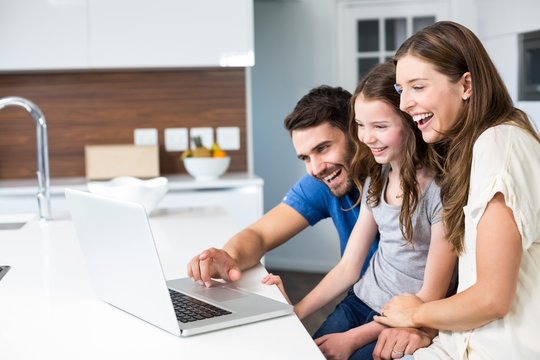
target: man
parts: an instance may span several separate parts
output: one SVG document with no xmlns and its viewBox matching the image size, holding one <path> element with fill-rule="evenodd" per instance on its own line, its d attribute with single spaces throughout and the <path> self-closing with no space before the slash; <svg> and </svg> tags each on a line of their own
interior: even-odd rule
<svg viewBox="0 0 540 360">
<path fill-rule="evenodd" d="M 356 188 L 347 169 L 354 151 L 352 143 L 347 136 L 350 106 L 349 102 L 351 95 L 348 91 L 338 87 L 320 86 L 312 90 L 299 101 L 292 113 L 288 115 L 284 122 L 286 128 L 290 133 L 297 156 L 305 164 L 307 173 L 291 188 L 281 203 L 272 209 L 260 219 L 231 238 L 222 249 L 209 249 L 192 259 L 188 266 L 188 275 L 195 280 L 210 286 L 210 277 L 219 277 L 229 281 L 237 281 L 241 276 L 241 271 L 256 265 L 267 252 L 284 243 L 309 226 L 325 218 L 331 217 L 339 235 L 341 253 L 343 253 L 351 231 L 358 217 L 359 207 L 357 203 L 359 192 Z M 364 265 L 364 269 L 377 246 L 375 241 Z"/>
</svg>

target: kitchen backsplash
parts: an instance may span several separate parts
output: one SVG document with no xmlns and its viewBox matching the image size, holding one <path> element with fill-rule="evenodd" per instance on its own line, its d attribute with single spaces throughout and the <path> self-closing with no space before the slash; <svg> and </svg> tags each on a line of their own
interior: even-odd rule
<svg viewBox="0 0 540 360">
<path fill-rule="evenodd" d="M 247 171 L 245 68 L 214 68 L 203 69 L 140 71 L 33 73 L 0 73 L 0 97 L 17 96 L 27 98 L 40 107 L 46 117 L 48 132 L 50 171 L 52 177 L 85 176 L 84 146 L 100 144 L 133 144 L 133 131 L 137 128 L 157 128 L 159 135 L 160 159 L 160 174 L 172 174 L 185 173 L 182 163 L 178 159 L 180 152 L 165 152 L 163 132 L 165 128 L 222 127 L 238 127 L 240 131 L 240 150 L 228 151 L 231 158 L 230 171 Z M 9 107 L 0 111 L 0 179 L 35 178 L 36 165 L 36 134 L 35 123 L 27 112 L 21 108 Z"/>
</svg>

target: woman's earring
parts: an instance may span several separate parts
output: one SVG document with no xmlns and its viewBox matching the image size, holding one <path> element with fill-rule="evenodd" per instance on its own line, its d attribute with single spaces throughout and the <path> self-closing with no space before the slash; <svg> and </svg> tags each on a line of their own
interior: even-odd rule
<svg viewBox="0 0 540 360">
<path fill-rule="evenodd" d="M 465 101 L 466 101 L 470 98 L 468 96 L 464 96 L 463 99 Z"/>
</svg>

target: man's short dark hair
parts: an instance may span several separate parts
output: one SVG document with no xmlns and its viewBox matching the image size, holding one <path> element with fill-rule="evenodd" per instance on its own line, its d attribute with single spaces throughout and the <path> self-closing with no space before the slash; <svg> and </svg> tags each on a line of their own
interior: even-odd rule
<svg viewBox="0 0 540 360">
<path fill-rule="evenodd" d="M 313 89 L 299 100 L 293 111 L 285 118 L 284 123 L 285 127 L 291 134 L 293 130 L 307 128 L 317 126 L 326 122 L 347 134 L 350 111 L 350 99 L 352 95 L 346 90 L 340 87 L 332 87 L 323 85 Z"/>
</svg>

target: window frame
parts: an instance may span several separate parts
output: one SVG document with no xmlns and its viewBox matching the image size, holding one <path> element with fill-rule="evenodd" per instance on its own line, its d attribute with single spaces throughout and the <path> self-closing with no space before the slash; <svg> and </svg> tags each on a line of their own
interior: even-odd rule
<svg viewBox="0 0 540 360">
<path fill-rule="evenodd" d="M 389 51 L 385 50 L 386 40 L 385 19 L 406 18 L 406 39 L 413 33 L 413 19 L 422 17 L 431 16 L 435 17 L 435 21 L 446 19 L 449 12 L 450 5 L 448 0 L 338 0 L 337 22 L 338 26 L 337 36 L 338 50 L 338 80 L 340 85 L 351 92 L 355 89 L 358 82 L 358 59 L 379 57 L 379 63 L 384 62 L 386 58 L 393 56 L 395 50 Z M 379 28 L 379 51 L 357 52 L 358 41 L 357 32 L 357 24 L 358 20 L 378 20 Z"/>
</svg>

